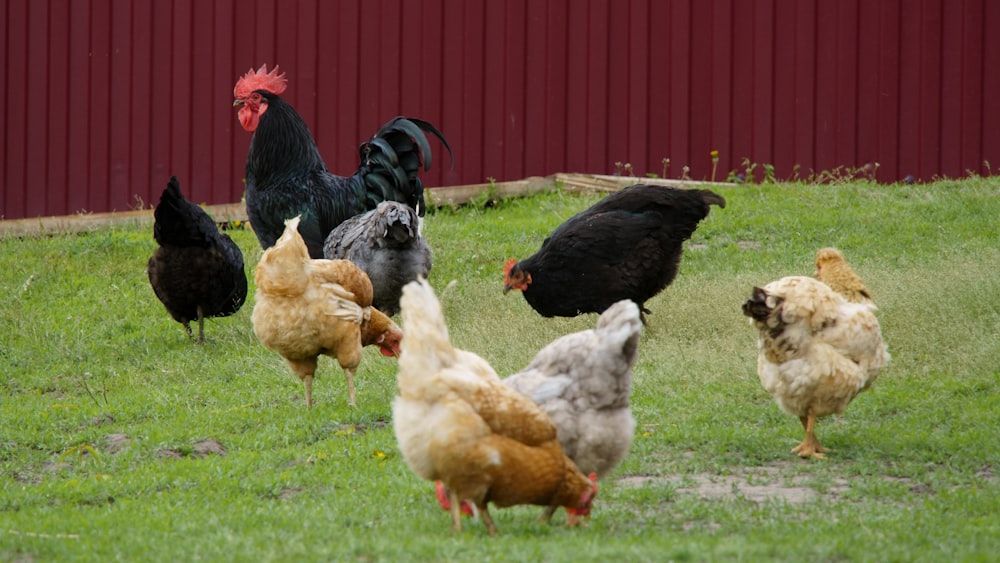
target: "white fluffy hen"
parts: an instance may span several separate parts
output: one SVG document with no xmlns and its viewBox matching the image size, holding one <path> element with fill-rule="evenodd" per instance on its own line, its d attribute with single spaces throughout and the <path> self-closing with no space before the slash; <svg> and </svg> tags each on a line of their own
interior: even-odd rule
<svg viewBox="0 0 1000 563">
<path fill-rule="evenodd" d="M 805 430 L 805 438 L 791 451 L 802 457 L 822 458 L 828 449 L 820 445 L 815 435 L 815 426 L 817 418 L 841 413 L 854 398 L 873 383 L 890 358 L 874 313 L 875 307 L 869 303 L 852 303 L 820 281 L 804 276 L 791 276 L 772 282 L 761 288 L 756 287 L 742 306 L 744 314 L 751 318 L 751 324 L 759 330 L 757 370 L 762 385 L 773 397 L 782 410 L 799 418 Z"/>
<path fill-rule="evenodd" d="M 623 300 L 614 304 L 600 315 L 595 329 L 569 334 L 557 339 L 538 352 L 532 362 L 520 372 L 503 380 L 505 384 L 531 398 L 551 418 L 557 429 L 559 442 L 567 456 L 585 473 L 595 473 L 600 479 L 611 472 L 626 455 L 633 441 L 635 422 L 629 406 L 632 370 L 637 360 L 642 325 L 638 306 L 632 300 Z M 557 507 L 548 506 L 544 518 L 550 517 Z"/>
<path fill-rule="evenodd" d="M 614 304 L 599 317 L 596 328 L 560 337 L 538 352 L 532 362 L 520 372 L 504 379 L 504 383 L 528 396 L 546 412 L 556 425 L 559 439 L 565 453 L 586 473 L 595 472 L 600 478 L 610 473 L 627 453 L 633 439 L 635 422 L 629 407 L 632 370 L 637 360 L 642 327 L 638 306 L 629 299 Z"/>
</svg>

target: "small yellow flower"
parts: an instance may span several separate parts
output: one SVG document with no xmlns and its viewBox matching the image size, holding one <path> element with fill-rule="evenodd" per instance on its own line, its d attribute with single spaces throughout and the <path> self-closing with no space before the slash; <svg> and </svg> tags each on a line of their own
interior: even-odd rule
<svg viewBox="0 0 1000 563">
<path fill-rule="evenodd" d="M 711 151 L 710 152 L 710 156 L 713 161 L 713 162 L 718 161 L 719 157 L 719 151 L 717 150 L 713 150 Z"/>
<path fill-rule="evenodd" d="M 379 450 L 374 450 L 372 454 L 375 457 L 379 459 L 384 459 L 388 457 L 386 453 Z"/>
</svg>

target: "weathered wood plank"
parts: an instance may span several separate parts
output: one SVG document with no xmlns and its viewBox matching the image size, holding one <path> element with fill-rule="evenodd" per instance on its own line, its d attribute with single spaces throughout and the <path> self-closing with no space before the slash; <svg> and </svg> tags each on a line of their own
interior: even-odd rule
<svg viewBox="0 0 1000 563">
<path fill-rule="evenodd" d="M 487 193 L 496 198 L 522 197 L 552 189 L 586 193 L 611 192 L 638 183 L 687 188 L 698 186 L 724 186 L 733 184 L 676 180 L 670 179 L 566 173 L 559 173 L 545 177 L 537 176 L 516 181 L 488 183 L 430 188 L 425 192 L 428 205 L 435 207 L 463 205 Z M 146 209 L 122 212 L 93 213 L 11 220 L 0 220 L 0 238 L 11 236 L 32 236 L 84 232 L 117 225 L 151 225 L 153 221 L 153 209 Z M 202 206 L 219 223 L 248 221 L 245 205 L 241 203 Z"/>
</svg>

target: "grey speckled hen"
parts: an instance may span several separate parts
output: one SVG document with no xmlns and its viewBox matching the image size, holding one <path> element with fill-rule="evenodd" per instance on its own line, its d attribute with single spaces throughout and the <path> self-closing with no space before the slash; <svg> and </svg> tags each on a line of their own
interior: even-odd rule
<svg viewBox="0 0 1000 563">
<path fill-rule="evenodd" d="M 373 210 L 353 217 L 343 222 L 330 233 L 324 244 L 324 256 L 328 259 L 346 259 L 352 261 L 369 275 L 374 289 L 373 306 L 388 315 L 395 315 L 399 310 L 399 301 L 404 285 L 421 277 L 427 278 L 432 266 L 432 252 L 420 233 L 418 215 L 410 206 L 392 201 L 383 201 Z"/>
</svg>

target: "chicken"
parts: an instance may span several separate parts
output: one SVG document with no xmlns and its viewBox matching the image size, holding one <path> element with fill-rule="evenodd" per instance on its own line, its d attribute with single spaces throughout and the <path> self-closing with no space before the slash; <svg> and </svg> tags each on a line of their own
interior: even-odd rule
<svg viewBox="0 0 1000 563">
<path fill-rule="evenodd" d="M 816 269 L 815 276 L 832 289 L 843 296 L 849 301 L 855 303 L 872 303 L 872 296 L 860 278 L 849 265 L 841 252 L 834 248 L 823 248 L 816 252 Z"/>
<path fill-rule="evenodd" d="M 756 287 L 741 307 L 753 326 L 759 330 L 757 369 L 761 384 L 774 398 L 782 410 L 800 419 L 805 431 L 804 440 L 791 451 L 804 458 L 823 458 L 828 449 L 821 445 L 815 435 L 815 426 L 818 418 L 841 413 L 857 394 L 869 388 L 890 359 L 872 305 L 851 303 L 820 281 L 804 276 L 791 276 L 772 282 L 761 288 Z"/>
<path fill-rule="evenodd" d="M 557 429 L 558 438 L 564 452 L 585 473 L 595 473 L 598 479 L 607 476 L 624 457 L 632 443 L 635 423 L 629 407 L 632 370 L 638 358 L 638 348 L 642 327 L 637 305 L 629 300 L 622 300 L 608 308 L 598 319 L 596 330 L 586 330 L 561 337 L 540 350 L 531 363 L 521 371 L 504 379 L 504 384 L 532 399 L 551 418 Z M 447 510 L 451 509 L 446 490 L 440 483 L 436 490 L 438 501 Z M 543 514 L 543 519 L 548 520 L 557 508 L 550 505 Z M 471 507 L 462 504 L 462 513 L 472 515 Z"/>
<path fill-rule="evenodd" d="M 432 252 L 419 231 L 419 218 L 416 212 L 407 205 L 391 201 L 378 203 L 376 209 L 349 219 L 337 226 L 326 239 L 324 251 L 326 259 L 349 259 L 368 274 L 374 289 L 373 306 L 390 316 L 398 312 L 402 288 L 406 283 L 428 276 L 432 266 Z"/>
<path fill-rule="evenodd" d="M 204 319 L 208 317 L 222 317 L 235 314 L 243 306 L 248 289 L 242 251 L 229 236 L 221 233 L 215 223 L 203 209 L 183 197 L 177 178 L 171 177 L 154 212 L 154 238 L 159 246 L 147 263 L 147 273 L 152 288 L 171 316 L 184 327 L 189 337 L 193 335 L 189 322 L 198 320 L 198 334 L 196 343 L 204 343 Z"/>
<path fill-rule="evenodd" d="M 356 405 L 353 377 L 362 357 L 362 346 L 377 345 L 384 356 L 398 357 L 402 331 L 390 318 L 371 306 L 372 286 L 366 274 L 348 260 L 310 260 L 306 246 L 298 231 L 299 221 L 297 217 L 288 221 L 284 234 L 264 253 L 255 270 L 256 301 L 251 318 L 255 334 L 263 345 L 283 356 L 304 385 L 307 406 L 312 407 L 312 383 L 320 354 L 337 359 L 346 376 L 350 406 Z"/>
<path fill-rule="evenodd" d="M 596 475 L 585 476 L 563 452 L 552 420 L 528 397 L 506 386 L 486 361 L 473 353 L 454 348 L 450 341 L 441 306 L 429 285 L 423 280 L 405 285 L 401 301 L 403 326 L 407 336 L 403 339 L 398 374 L 399 395 L 393 402 L 394 429 L 401 452 L 408 466 L 421 478 L 442 482 L 447 489 L 454 530 L 461 531 L 460 506 L 465 500 L 477 508 L 490 535 L 498 532 L 488 509 L 488 502 L 500 507 L 524 504 L 565 506 L 569 514 L 568 524 L 575 525 L 579 517 L 588 515 L 596 492 Z"/>
<path fill-rule="evenodd" d="M 574 216 L 555 229 L 534 255 L 518 262 L 512 259 L 505 266 L 504 294 L 512 289 L 521 290 L 530 306 L 544 317 L 560 316 L 571 317 L 590 312 L 601 313 L 617 301 L 630 298 L 640 307 L 643 324 L 648 310 L 644 304 L 672 282 L 677 275 L 684 241 L 690 238 L 700 221 L 707 216 L 711 205 L 725 206 L 724 198 L 708 190 L 688 190 L 646 185 L 634 185 L 606 197 L 588 209 Z"/>
<path fill-rule="evenodd" d="M 437 136 L 451 154 L 450 147 L 442 134 L 432 125 L 418 119 L 398 117 L 387 122 L 359 151 L 361 162 L 356 174 L 347 178 L 328 172 L 310 131 L 296 110 L 279 96 L 286 88 L 287 82 L 276 66 L 269 74 L 265 65 L 256 71 L 251 70 L 237 81 L 234 92 L 239 121 L 246 131 L 253 133 L 246 162 L 246 206 L 251 224 L 263 248 L 270 248 L 283 231 L 285 220 L 301 215 L 300 231 L 312 258 L 323 258 L 323 244 L 332 229 L 348 218 L 375 208 L 379 202 L 389 200 L 406 203 L 422 217 L 425 205 L 422 180 L 417 176 L 422 165 L 425 171 L 431 169 L 432 155 L 424 131 Z"/>
<path fill-rule="evenodd" d="M 595 473 L 598 478 L 603 478 L 613 470 L 627 453 L 632 442 L 635 422 L 629 407 L 632 371 L 637 359 L 642 326 L 638 306 L 630 300 L 622 300 L 609 307 L 598 319 L 596 329 L 583 331 L 560 337 L 541 350 L 525 369 L 503 380 L 506 385 L 530 397 L 550 417 L 557 428 L 558 438 L 564 452 L 585 473 Z M 554 511 L 556 506 L 549 506 L 545 514 L 546 520 Z"/>
</svg>

